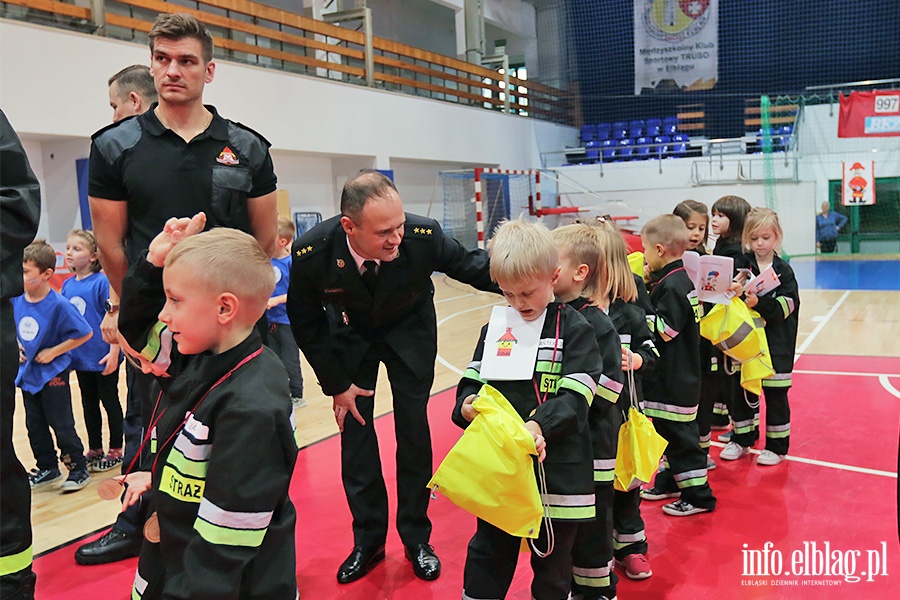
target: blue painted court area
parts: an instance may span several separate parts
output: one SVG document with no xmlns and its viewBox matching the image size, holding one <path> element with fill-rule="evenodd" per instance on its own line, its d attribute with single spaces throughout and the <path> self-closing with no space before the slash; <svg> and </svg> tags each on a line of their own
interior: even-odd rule
<svg viewBox="0 0 900 600">
<path fill-rule="evenodd" d="M 896 260 L 818 260 L 810 258 L 797 258 L 790 262 L 801 289 L 877 290 L 900 290 L 900 259 Z"/>
</svg>

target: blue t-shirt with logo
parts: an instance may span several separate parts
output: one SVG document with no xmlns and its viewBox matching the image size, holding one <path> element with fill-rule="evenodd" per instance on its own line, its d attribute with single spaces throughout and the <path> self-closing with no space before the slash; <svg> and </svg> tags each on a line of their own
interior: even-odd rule
<svg viewBox="0 0 900 600">
<path fill-rule="evenodd" d="M 275 276 L 275 287 L 272 296 L 273 297 L 288 293 L 290 271 L 292 259 L 290 254 L 283 258 L 272 258 L 271 261 Z M 266 314 L 268 323 L 289 324 L 289 321 L 286 310 L 286 303 L 282 303 L 270 309 L 267 309 Z"/>
<path fill-rule="evenodd" d="M 82 345 L 72 351 L 72 362 L 71 367 L 77 371 L 102 371 L 105 367 L 98 362 L 109 353 L 110 346 L 103 340 L 100 325 L 105 315 L 105 303 L 109 296 L 109 283 L 106 275 L 100 271 L 89 275 L 80 280 L 75 277 L 71 277 L 64 282 L 60 293 L 73 304 L 89 324 L 93 332 L 92 338 Z"/>
<path fill-rule="evenodd" d="M 34 358 L 41 350 L 55 346 L 66 340 L 81 338 L 91 332 L 91 327 L 81 315 L 77 308 L 56 291 L 51 289 L 48 295 L 41 301 L 34 303 L 28 301 L 24 295 L 12 299 L 17 329 L 17 337 L 24 350 L 27 360 L 19 366 L 16 385 L 24 391 L 34 394 L 40 392 L 49 381 L 71 366 L 71 352 L 64 353 L 47 364 L 38 363 Z"/>
</svg>

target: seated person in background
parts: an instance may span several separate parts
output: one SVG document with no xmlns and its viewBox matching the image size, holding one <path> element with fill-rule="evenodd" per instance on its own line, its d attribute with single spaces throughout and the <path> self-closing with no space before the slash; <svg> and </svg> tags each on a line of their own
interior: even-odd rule
<svg viewBox="0 0 900 600">
<path fill-rule="evenodd" d="M 148 600 L 158 598 L 210 598 L 294 600 L 297 596 L 294 526 L 297 515 L 287 493 L 297 453 L 293 432 L 287 374 L 276 355 L 262 345 L 256 326 L 275 285 L 270 261 L 252 236 L 232 229 L 218 228 L 202 234 L 206 216 L 201 212 L 193 218 L 171 219 L 124 278 L 119 324 L 124 350 L 139 360 L 142 370 L 155 374 L 163 391 L 148 422 L 151 442 L 150 471 L 128 474 L 124 504 L 130 504 L 151 487 L 159 528 L 159 543 L 143 542 L 132 597 Z"/>
<path fill-rule="evenodd" d="M 542 321 L 535 363 L 528 378 L 519 380 L 494 380 L 482 362 L 498 352 L 497 339 L 486 339 L 490 323 L 483 328 L 472 359 L 459 383 L 453 422 L 465 429 L 477 414 L 472 404 L 482 384 L 489 383 L 502 393 L 525 422 L 525 426 L 533 435 L 546 477 L 546 486 L 542 493 L 545 515 L 538 538 L 534 543 L 531 564 L 534 576 L 531 591 L 534 600 L 558 600 L 569 596 L 572 574 L 572 553 L 579 523 L 595 519 L 592 440 L 587 419 L 591 402 L 606 402 L 594 398 L 601 373 L 598 347 L 594 330 L 576 309 L 554 300 L 554 286 L 561 275 L 556 247 L 549 231 L 543 225 L 517 220 L 502 223 L 490 243 L 490 273 L 511 306 L 524 321 Z M 479 518 L 476 532 L 469 543 L 464 572 L 464 598 L 477 599 L 504 598 L 513 578 L 522 541 Z M 534 548 L 547 548 L 551 545 L 554 550 L 542 558 Z M 554 542 L 548 543 L 547 519 L 551 519 Z"/>
</svg>

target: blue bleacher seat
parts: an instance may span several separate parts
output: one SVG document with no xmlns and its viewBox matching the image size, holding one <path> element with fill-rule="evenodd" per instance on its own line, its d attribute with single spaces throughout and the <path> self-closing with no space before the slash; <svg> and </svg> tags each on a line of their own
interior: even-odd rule
<svg viewBox="0 0 900 600">
<path fill-rule="evenodd" d="M 662 120 L 658 118 L 650 118 L 646 120 L 646 124 L 645 128 L 644 135 L 651 138 L 659 135 L 662 127 Z"/>
<path fill-rule="evenodd" d="M 601 148 L 602 158 L 603 162 L 609 162 L 614 160 L 616 156 L 616 152 L 615 141 L 607 139 L 600 142 Z"/>
<path fill-rule="evenodd" d="M 638 119 L 636 120 L 631 120 L 629 124 L 629 137 L 634 138 L 643 136 L 644 132 L 645 123 L 643 119 Z"/>
<path fill-rule="evenodd" d="M 650 157 L 652 139 L 647 137 L 638 137 L 634 142 L 636 146 L 634 149 L 636 159 L 644 160 Z"/>
<path fill-rule="evenodd" d="M 597 127 L 595 139 L 599 141 L 606 140 L 610 138 L 610 132 L 611 128 L 609 124 L 598 124 Z"/>
<path fill-rule="evenodd" d="M 581 126 L 581 143 L 586 146 L 588 142 L 596 139 L 596 126 L 592 124 L 586 124 Z"/>
<path fill-rule="evenodd" d="M 655 148 L 654 146 L 653 153 L 654 157 L 664 158 L 668 156 L 670 149 L 669 143 L 671 142 L 671 138 L 667 135 L 663 135 L 654 137 Z"/>
<path fill-rule="evenodd" d="M 679 157 L 683 157 L 687 155 L 688 144 L 689 138 L 686 134 L 675 134 L 673 140 L 672 151 L 675 156 Z"/>
<path fill-rule="evenodd" d="M 620 146 L 618 156 L 620 160 L 630 160 L 633 154 L 632 141 L 630 138 L 624 138 L 619 141 Z"/>
<path fill-rule="evenodd" d="M 598 161 L 600 152 L 601 142 L 596 140 L 590 140 L 585 146 L 585 155 L 588 160 L 588 162 L 593 163 Z"/>
<path fill-rule="evenodd" d="M 627 137 L 628 132 L 627 130 L 629 125 L 625 122 L 616 122 L 612 124 L 611 139 L 619 140 Z"/>
<path fill-rule="evenodd" d="M 663 119 L 662 130 L 662 134 L 671 136 L 676 134 L 677 132 L 678 119 L 677 116 L 668 116 Z"/>
</svg>

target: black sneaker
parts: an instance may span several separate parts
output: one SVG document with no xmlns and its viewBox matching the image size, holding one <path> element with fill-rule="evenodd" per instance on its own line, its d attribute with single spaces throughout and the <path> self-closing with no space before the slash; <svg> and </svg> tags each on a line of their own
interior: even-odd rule
<svg viewBox="0 0 900 600">
<path fill-rule="evenodd" d="M 90 481 L 91 477 L 86 468 L 79 470 L 74 470 L 70 471 L 68 478 L 60 487 L 60 491 L 63 493 L 67 493 L 77 491 L 85 487 Z"/>
<path fill-rule="evenodd" d="M 48 485 L 58 480 L 62 477 L 61 471 L 57 468 L 47 470 L 43 470 L 35 468 L 29 474 L 29 483 L 31 489 L 37 489 Z"/>
<path fill-rule="evenodd" d="M 666 491 L 655 487 L 643 488 L 640 493 L 642 499 L 652 501 L 661 500 L 671 498 L 679 498 L 682 492 L 678 491 Z"/>
<path fill-rule="evenodd" d="M 90 467 L 90 471 L 97 472 L 104 472 L 112 469 L 118 466 L 122 463 L 123 459 L 121 451 L 115 451 L 111 450 L 111 451 L 99 459 Z"/>
<path fill-rule="evenodd" d="M 667 504 L 662 507 L 662 511 L 666 514 L 672 516 L 689 516 L 707 512 L 711 512 L 711 509 L 692 505 L 692 503 L 679 499 L 674 502 Z"/>
</svg>

